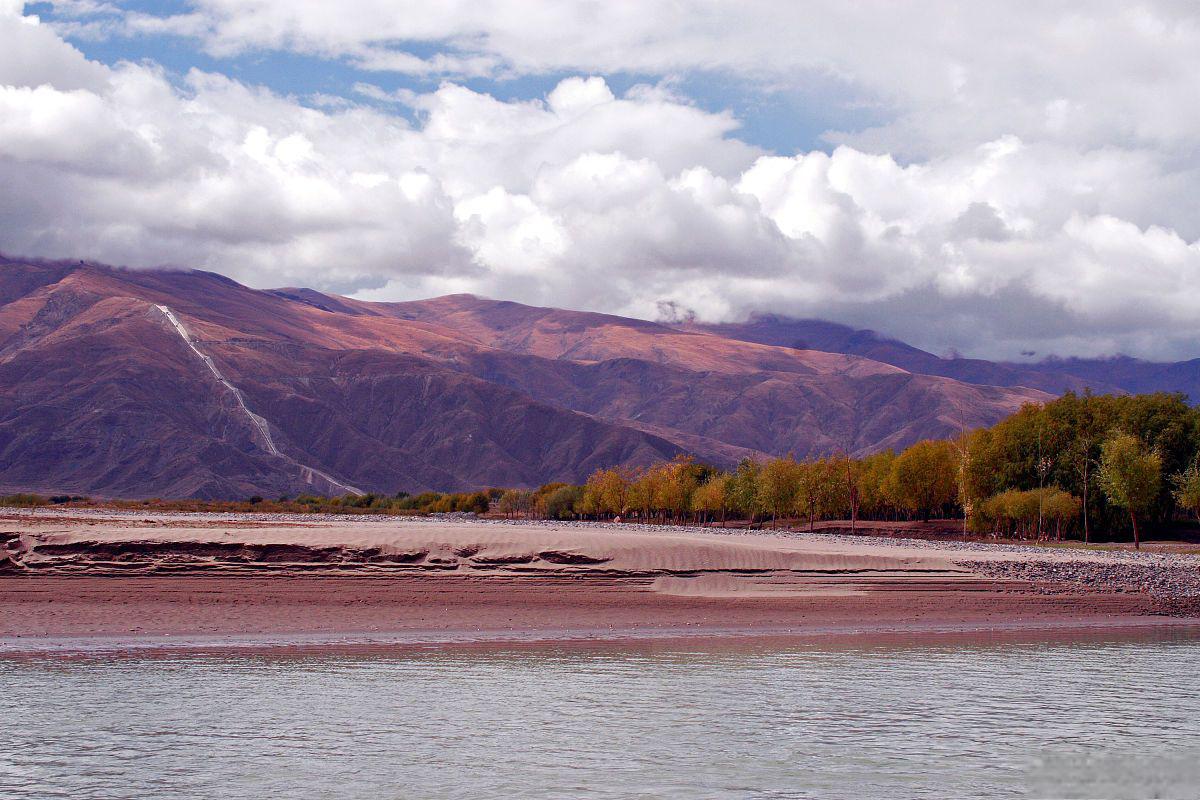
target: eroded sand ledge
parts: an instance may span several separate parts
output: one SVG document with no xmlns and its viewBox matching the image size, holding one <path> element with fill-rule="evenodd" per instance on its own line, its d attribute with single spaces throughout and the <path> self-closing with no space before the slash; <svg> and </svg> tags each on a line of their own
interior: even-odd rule
<svg viewBox="0 0 1200 800">
<path fill-rule="evenodd" d="M 682 529 L 640 530 L 622 526 L 524 525 L 376 518 L 309 521 L 250 520 L 232 515 L 109 515 L 23 514 L 0 513 L 0 633 L 10 650 L 17 637 L 201 635 L 392 634 L 403 639 L 436 639 L 448 634 L 519 637 L 707 633 L 711 635 L 940 630 L 987 630 L 1199 623 L 1192 600 L 1107 585 L 1098 590 L 1089 584 L 1093 571 L 1113 569 L 1109 554 L 954 548 L 918 542 L 815 536 L 745 535 Z M 1186 559 L 1173 569 L 1195 570 Z"/>
<path fill-rule="evenodd" d="M 700 531 L 634 531 L 622 526 L 522 525 L 363 518 L 317 523 L 248 523 L 211 518 L 24 519 L 0 529 L 0 564 L 8 574 L 105 575 L 156 574 L 228 574 L 316 572 L 369 575 L 387 573 L 435 573 L 636 577 L 760 574 L 776 573 L 800 576 L 923 577 L 963 577 L 970 573 L 942 554 L 862 543 L 804 542 L 767 535 L 736 536 Z"/>
</svg>

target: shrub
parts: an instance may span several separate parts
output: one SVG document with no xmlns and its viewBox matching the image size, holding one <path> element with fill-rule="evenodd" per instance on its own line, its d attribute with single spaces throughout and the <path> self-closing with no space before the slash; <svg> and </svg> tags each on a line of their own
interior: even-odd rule
<svg viewBox="0 0 1200 800">
<path fill-rule="evenodd" d="M 30 493 L 18 493 L 16 494 L 0 497 L 0 505 L 4 506 L 19 507 L 27 507 L 44 506 L 49 504 L 46 498 L 36 494 Z"/>
<path fill-rule="evenodd" d="M 1044 535 L 1053 530 L 1056 535 L 1061 537 L 1063 526 L 1072 524 L 1080 512 L 1080 500 L 1056 487 L 1047 487 L 1040 490 L 1006 490 L 978 503 L 971 517 L 972 525 L 977 532 L 1025 538 L 1037 535 L 1039 516 L 1042 522 Z"/>
<path fill-rule="evenodd" d="M 578 512 L 577 507 L 581 504 L 584 494 L 583 486 L 563 485 L 550 492 L 544 499 L 545 516 L 551 519 L 564 520 L 571 519 L 577 516 Z"/>
<path fill-rule="evenodd" d="M 478 514 L 486 514 L 489 510 L 490 506 L 489 495 L 485 492 L 478 492 L 464 495 L 459 495 L 458 510 L 465 512 L 472 512 Z"/>
</svg>

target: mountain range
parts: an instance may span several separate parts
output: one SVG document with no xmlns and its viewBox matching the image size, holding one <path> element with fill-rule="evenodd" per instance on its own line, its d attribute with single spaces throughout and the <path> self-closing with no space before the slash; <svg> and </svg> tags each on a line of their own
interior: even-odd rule
<svg viewBox="0 0 1200 800">
<path fill-rule="evenodd" d="M 126 270 L 89 263 L 0 258 L 0 489 L 134 497 L 239 497 L 277 494 L 451 490 L 580 480 L 599 467 L 643 465 L 683 453 L 727 467 L 746 456 L 866 453 L 995 422 L 1020 407 L 1069 390 L 1124 391 L 1173 390 L 1195 393 L 1200 383 L 1200 361 L 1160 364 L 1133 359 L 1059 360 L 1022 364 L 941 358 L 885 336 L 826 322 L 761 315 L 739 324 L 662 323 L 456 295 L 411 302 L 367 302 L 301 288 L 254 290 L 210 271 Z"/>
</svg>

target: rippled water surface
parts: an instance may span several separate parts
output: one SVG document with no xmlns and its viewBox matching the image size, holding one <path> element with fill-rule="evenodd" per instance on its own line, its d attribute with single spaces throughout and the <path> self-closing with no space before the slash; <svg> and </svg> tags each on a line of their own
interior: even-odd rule
<svg viewBox="0 0 1200 800">
<path fill-rule="evenodd" d="M 773 646 L 659 645 L 337 653 L 43 656 L 0 659 L 0 798 L 555 798 L 1020 797 L 1194 797 L 1200 795 L 1200 639 L 1177 636 L 1163 639 L 983 644 Z"/>
</svg>

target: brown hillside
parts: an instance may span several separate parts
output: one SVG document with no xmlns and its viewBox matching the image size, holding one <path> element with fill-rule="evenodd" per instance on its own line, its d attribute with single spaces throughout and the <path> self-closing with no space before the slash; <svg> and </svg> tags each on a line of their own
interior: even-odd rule
<svg viewBox="0 0 1200 800">
<path fill-rule="evenodd" d="M 842 450 L 861 453 L 956 431 L 961 415 L 969 425 L 988 424 L 1043 394 L 1035 390 L 974 385 L 943 377 L 920 375 L 867 358 L 751 342 L 615 316 L 539 308 L 460 295 L 407 303 L 368 303 L 302 289 L 255 291 L 215 274 L 193 271 L 127 271 L 80 263 L 30 263 L 0 259 L 0 488 L 137 496 L 240 496 L 272 493 L 452 489 L 581 479 L 599 466 L 638 466 L 685 451 L 727 466 L 743 456 L 793 452 L 800 456 Z"/>
</svg>

